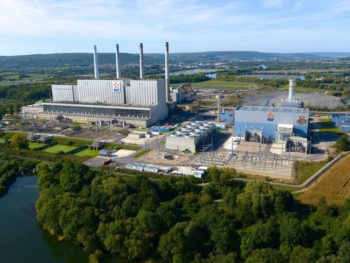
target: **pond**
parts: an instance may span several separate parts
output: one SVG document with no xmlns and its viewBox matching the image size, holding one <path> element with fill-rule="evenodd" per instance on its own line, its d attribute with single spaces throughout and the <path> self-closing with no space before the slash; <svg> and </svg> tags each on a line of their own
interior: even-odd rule
<svg viewBox="0 0 350 263">
<path fill-rule="evenodd" d="M 25 177 L 18 177 L 16 181 L 10 188 L 8 193 L 4 197 L 0 198 L 0 263 L 7 263 L 39 262 L 52 263 L 61 262 L 68 263 L 88 262 L 88 254 L 80 247 L 68 242 L 60 242 L 42 229 L 36 220 L 35 215 L 35 209 L 34 205 L 39 193 L 36 176 L 29 176 Z M 104 262 L 128 262 L 124 260 L 114 256 L 104 260 Z"/>
</svg>

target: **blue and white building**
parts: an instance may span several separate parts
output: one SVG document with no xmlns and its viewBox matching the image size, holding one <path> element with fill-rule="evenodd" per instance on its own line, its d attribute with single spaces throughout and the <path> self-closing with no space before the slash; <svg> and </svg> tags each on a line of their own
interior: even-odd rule
<svg viewBox="0 0 350 263">
<path fill-rule="evenodd" d="M 247 141 L 268 142 L 284 141 L 291 137 L 307 138 L 308 134 L 309 114 L 309 110 L 306 108 L 300 108 L 298 102 L 294 97 L 294 80 L 290 80 L 289 95 L 287 99 L 283 100 L 281 107 L 255 106 L 243 106 L 235 110 L 234 133 L 235 136 L 243 138 Z"/>
</svg>

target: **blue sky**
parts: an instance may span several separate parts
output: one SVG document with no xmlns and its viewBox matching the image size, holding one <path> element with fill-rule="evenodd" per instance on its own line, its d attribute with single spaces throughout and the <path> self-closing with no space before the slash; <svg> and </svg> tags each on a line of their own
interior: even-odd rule
<svg viewBox="0 0 350 263">
<path fill-rule="evenodd" d="M 119 42 L 121 52 L 137 53 L 139 41 L 144 43 L 145 52 L 163 52 L 164 41 L 169 41 L 171 52 L 213 51 L 218 50 L 248 50 L 268 52 L 315 52 L 322 51 L 337 52 L 350 52 L 350 0 L 0 0 L 0 55 L 72 52 L 91 52 L 93 44 L 97 44 L 100 52 L 113 52 L 114 44 Z"/>
</svg>

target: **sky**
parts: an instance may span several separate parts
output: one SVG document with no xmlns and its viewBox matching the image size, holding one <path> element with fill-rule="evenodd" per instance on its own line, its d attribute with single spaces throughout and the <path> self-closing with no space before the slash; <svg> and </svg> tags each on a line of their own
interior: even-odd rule
<svg viewBox="0 0 350 263">
<path fill-rule="evenodd" d="M 113 52 L 115 44 L 119 43 L 121 52 L 137 53 L 139 43 L 143 41 L 145 53 L 163 53 L 165 40 L 170 42 L 170 52 L 233 51 L 289 52 L 350 52 L 350 0 L 0 0 L 0 55 L 11 55 L 80 52 L 91 52 L 94 44 L 98 46 L 99 52 Z"/>
</svg>

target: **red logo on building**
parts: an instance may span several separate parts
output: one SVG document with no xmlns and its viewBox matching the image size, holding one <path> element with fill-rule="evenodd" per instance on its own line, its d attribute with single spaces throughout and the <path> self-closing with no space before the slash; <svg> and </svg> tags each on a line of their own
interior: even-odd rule
<svg viewBox="0 0 350 263">
<path fill-rule="evenodd" d="M 274 116 L 273 112 L 269 112 L 268 114 L 267 112 L 267 120 L 270 121 L 274 121 Z"/>
</svg>

